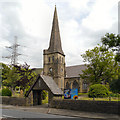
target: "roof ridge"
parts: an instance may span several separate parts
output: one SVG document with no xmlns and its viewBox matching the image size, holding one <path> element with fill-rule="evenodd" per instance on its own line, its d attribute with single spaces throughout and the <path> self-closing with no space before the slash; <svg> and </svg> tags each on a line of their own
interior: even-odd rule
<svg viewBox="0 0 120 120">
<path fill-rule="evenodd" d="M 67 66 L 65 67 L 72 67 L 81 66 L 85 66 L 87 64 L 83 64 L 79 65 Z"/>
</svg>

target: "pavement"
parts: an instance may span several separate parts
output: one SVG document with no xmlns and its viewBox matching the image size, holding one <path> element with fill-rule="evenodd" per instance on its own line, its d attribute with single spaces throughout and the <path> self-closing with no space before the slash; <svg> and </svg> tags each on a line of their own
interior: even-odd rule
<svg viewBox="0 0 120 120">
<path fill-rule="evenodd" d="M 71 110 L 63 109 L 49 108 L 48 105 L 31 106 L 20 106 L 6 105 L 0 104 L 0 108 L 5 109 L 17 109 L 25 111 L 29 111 L 39 113 L 51 114 L 65 116 L 75 117 L 80 118 L 78 117 L 83 118 L 90 118 L 94 120 L 94 119 L 105 120 L 120 120 L 120 116 L 119 115 L 111 114 L 99 113 L 87 112 L 79 111 Z"/>
</svg>

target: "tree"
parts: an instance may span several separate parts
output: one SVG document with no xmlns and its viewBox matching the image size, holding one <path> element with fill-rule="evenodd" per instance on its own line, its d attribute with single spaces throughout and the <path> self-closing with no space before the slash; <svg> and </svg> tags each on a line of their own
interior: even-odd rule
<svg viewBox="0 0 120 120">
<path fill-rule="evenodd" d="M 1 74 L 2 72 L 1 76 L 2 80 L 2 85 L 5 86 L 13 88 L 14 86 L 13 81 L 14 81 L 19 77 L 16 73 L 15 75 L 15 68 L 9 65 L 7 65 L 3 63 L 1 63 L 1 69 L 2 67 L 1 71 L 2 70 Z"/>
<path fill-rule="evenodd" d="M 26 91 L 27 90 L 28 90 L 35 80 L 36 76 L 36 73 L 32 71 L 35 69 L 31 69 L 29 68 L 30 66 L 26 63 L 22 65 L 13 65 L 15 66 L 8 65 L 1 63 L 2 67 L 2 73 L 0 77 L 2 78 L 2 85 L 5 86 L 9 87 L 13 89 L 17 86 L 18 86 L 22 87 L 20 88 Z"/>
<path fill-rule="evenodd" d="M 112 51 L 110 51 L 106 50 L 103 46 L 98 46 L 94 48 L 94 49 L 86 51 L 86 53 L 82 55 L 82 56 L 84 60 L 84 62 L 88 62 L 90 64 L 86 65 L 87 69 L 82 72 L 84 73 L 80 75 L 81 77 L 82 78 L 88 81 L 89 83 L 94 84 L 98 84 L 103 82 L 106 83 L 108 82 L 109 83 L 111 82 L 113 78 L 117 78 L 118 72 L 118 67 L 119 67 L 117 62 L 115 62 L 114 57 L 114 55 Z"/>
<path fill-rule="evenodd" d="M 110 83 L 110 90 L 114 93 L 119 93 L 120 95 L 120 75 L 119 78 L 114 80 Z"/>
<path fill-rule="evenodd" d="M 7 79 L 7 75 L 8 75 L 10 69 L 6 64 L 2 63 L 0 63 L 1 68 L 0 71 L 1 69 L 0 76 L 0 77 L 2 81 L 6 79 Z"/>
<path fill-rule="evenodd" d="M 28 90 L 35 80 L 36 78 L 36 73 L 32 71 L 35 69 L 30 69 L 30 66 L 26 63 L 23 65 L 19 65 L 21 66 L 15 65 L 14 66 L 16 70 L 15 73 L 17 73 L 19 75 L 19 79 L 18 79 L 13 83 L 16 84 L 16 86 L 20 86 L 23 90 Z"/>
<path fill-rule="evenodd" d="M 116 51 L 116 53 L 115 60 L 119 62 L 120 62 L 120 34 L 116 35 L 112 33 L 110 34 L 109 33 L 105 34 L 105 35 L 102 39 L 103 46 L 104 45 L 105 45 L 107 49 L 113 49 L 111 50 Z"/>
<path fill-rule="evenodd" d="M 120 34 L 116 35 L 112 33 L 111 34 L 107 33 L 102 39 L 102 42 L 104 46 L 108 49 L 111 49 L 116 52 L 115 60 L 118 62 L 119 62 L 119 66 L 120 64 Z M 120 94 L 120 88 L 119 90 L 120 86 L 120 74 L 118 75 L 118 79 L 114 79 L 110 85 L 110 89 L 114 92 L 119 92 Z M 120 73 L 120 69 L 119 67 L 118 69 L 118 73 Z"/>
</svg>

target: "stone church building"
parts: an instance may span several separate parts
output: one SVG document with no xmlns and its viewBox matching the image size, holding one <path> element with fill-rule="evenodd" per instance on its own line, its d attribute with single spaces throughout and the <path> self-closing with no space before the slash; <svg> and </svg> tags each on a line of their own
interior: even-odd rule
<svg viewBox="0 0 120 120">
<path fill-rule="evenodd" d="M 78 92 L 87 92 L 87 85 L 86 81 L 81 79 L 79 74 L 82 74 L 82 70 L 85 70 L 86 68 L 86 66 L 84 65 L 79 65 L 66 67 L 65 60 L 65 54 L 62 49 L 62 47 L 60 33 L 58 19 L 56 5 L 55 8 L 53 20 L 51 34 L 50 41 L 48 49 L 45 49 L 43 52 L 43 61 L 44 65 L 43 66 L 43 70 L 39 76 L 38 74 L 38 77 L 34 84 L 30 89 L 26 95 L 28 98 L 28 96 L 32 90 L 33 92 L 33 94 L 34 104 L 39 104 L 37 100 L 36 101 L 35 100 L 36 96 L 38 96 L 38 98 L 36 99 L 41 99 L 39 97 L 39 95 L 41 92 L 41 90 L 46 90 L 50 91 L 49 97 L 50 96 L 58 96 L 63 95 L 63 90 L 65 89 L 74 88 L 78 88 Z M 35 102 L 37 101 L 36 103 Z"/>
<path fill-rule="evenodd" d="M 43 74 L 48 76 L 52 76 L 55 82 L 58 86 L 58 87 L 62 89 L 62 90 L 66 88 L 66 89 L 71 88 L 78 88 L 79 92 L 87 92 L 87 85 L 85 80 L 84 82 L 81 78 L 80 80 L 80 74 L 83 72 L 81 71 L 86 69 L 86 66 L 84 65 L 80 65 L 68 67 L 66 67 L 65 62 L 65 55 L 62 49 L 60 33 L 58 20 L 56 6 L 55 8 L 53 20 L 51 34 L 49 48 L 44 50 L 43 55 L 44 57 Z"/>
</svg>

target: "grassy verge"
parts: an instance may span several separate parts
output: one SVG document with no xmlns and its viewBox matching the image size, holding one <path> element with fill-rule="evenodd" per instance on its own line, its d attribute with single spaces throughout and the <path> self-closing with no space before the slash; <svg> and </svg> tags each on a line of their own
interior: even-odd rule
<svg viewBox="0 0 120 120">
<path fill-rule="evenodd" d="M 109 97 L 105 98 L 94 98 L 95 101 L 115 101 L 120 101 L 120 98 L 116 97 L 111 97 L 111 100 L 109 98 Z M 78 100 L 93 100 L 93 98 L 85 97 L 81 97 L 83 98 L 78 98 Z"/>
<path fill-rule="evenodd" d="M 87 93 L 78 93 L 78 96 L 87 96 L 89 94 Z"/>
</svg>

